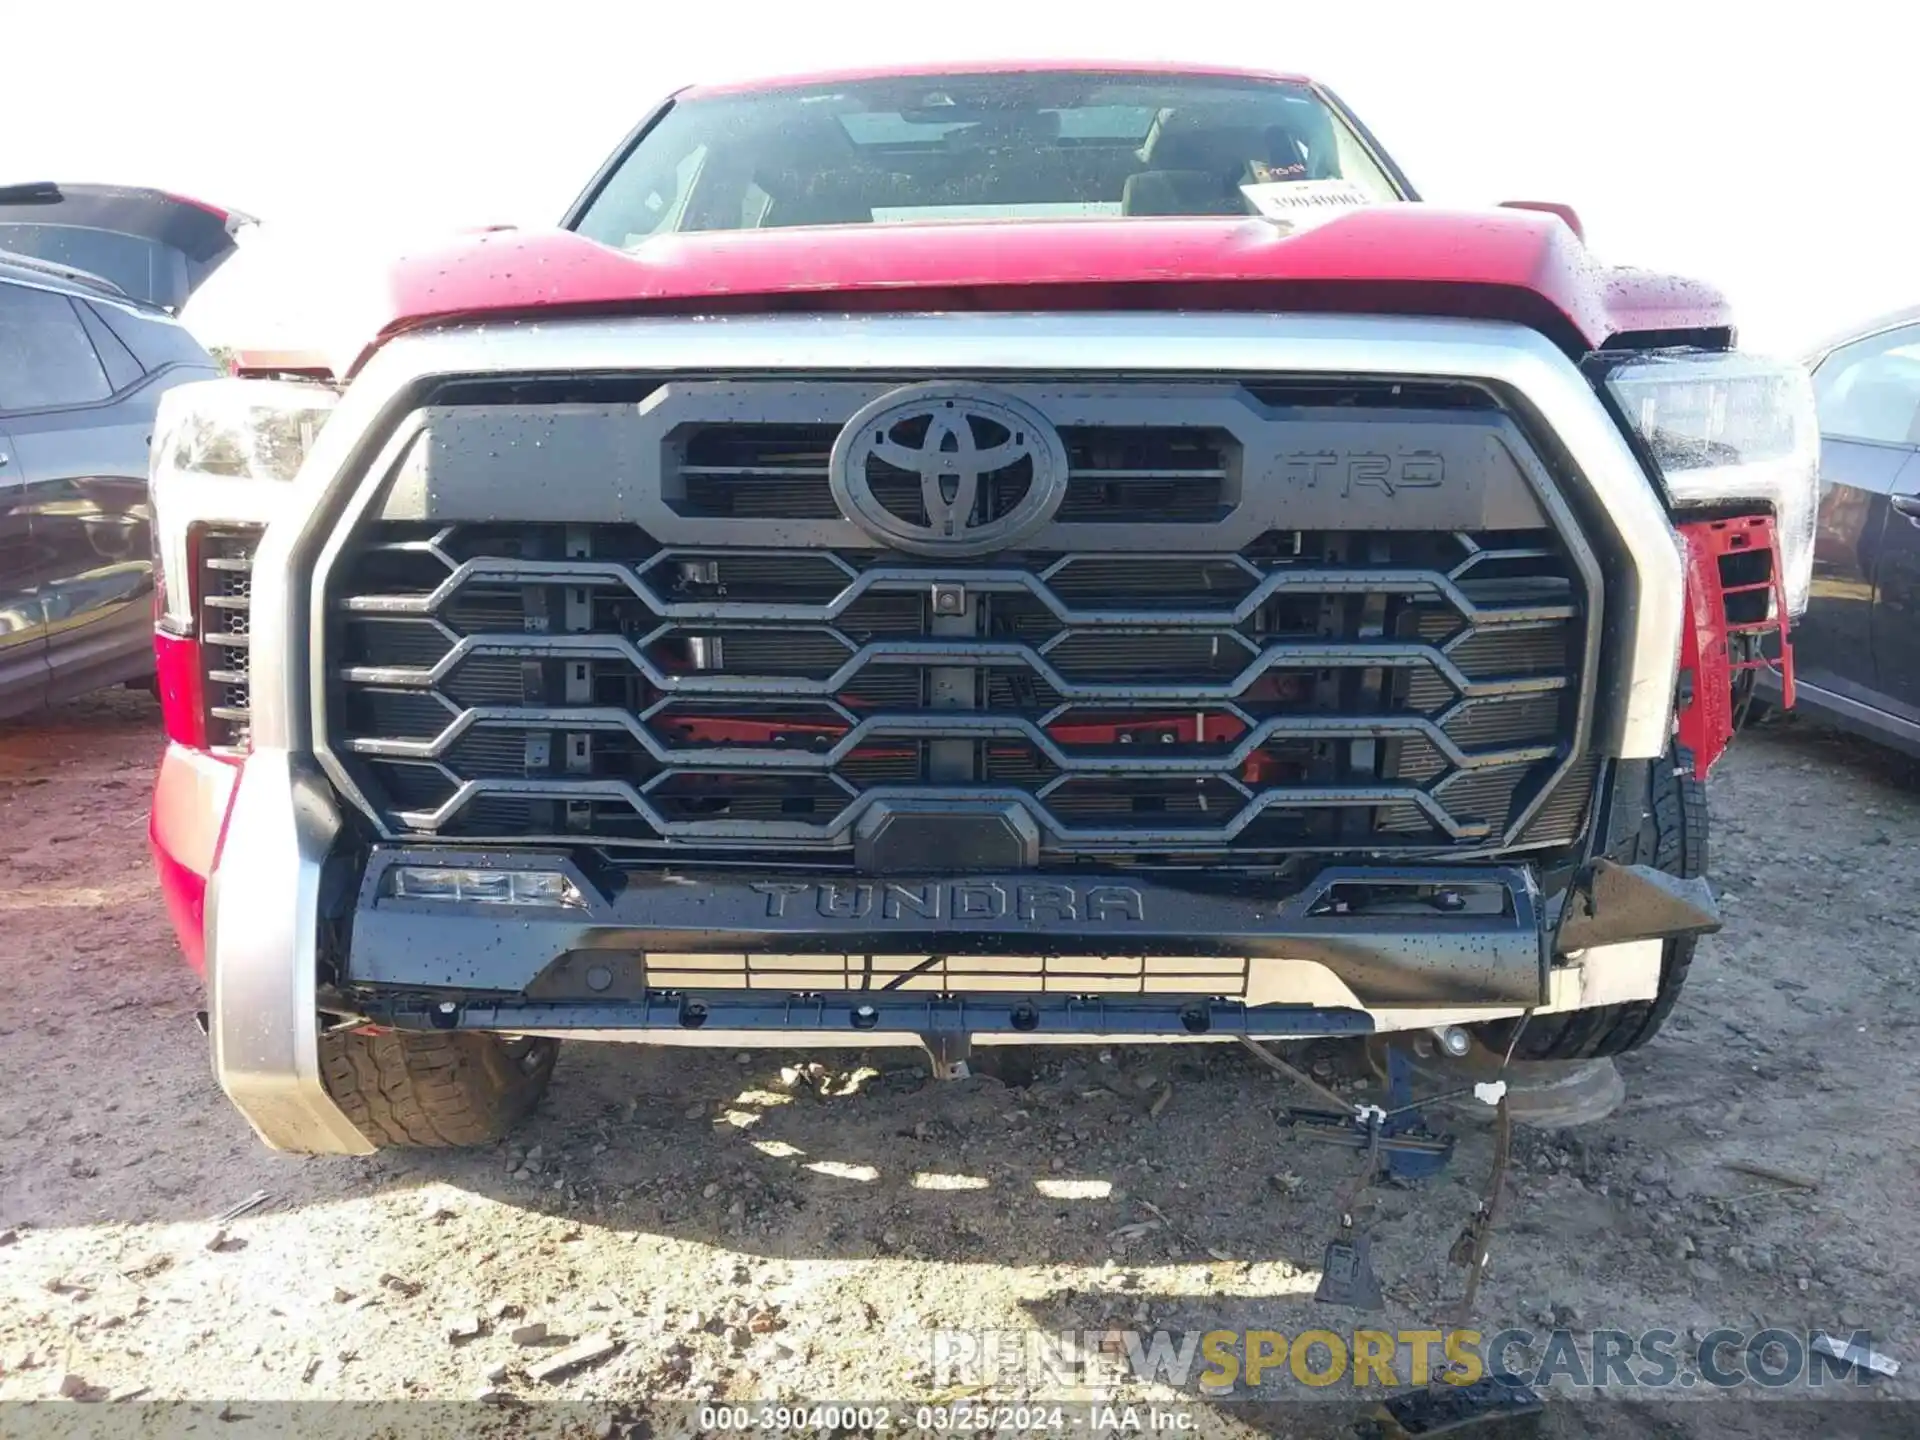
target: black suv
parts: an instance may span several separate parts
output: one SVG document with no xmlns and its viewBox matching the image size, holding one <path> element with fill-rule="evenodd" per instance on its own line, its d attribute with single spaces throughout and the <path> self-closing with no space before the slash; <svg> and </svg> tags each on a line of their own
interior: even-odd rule
<svg viewBox="0 0 1920 1440">
<path fill-rule="evenodd" d="M 148 448 L 160 395 L 177 384 L 217 376 L 219 368 L 174 316 L 187 298 L 235 249 L 233 233 L 248 217 L 151 190 L 41 183 L 0 187 L 0 717 L 15 715 L 110 684 L 143 680 L 153 674 Z"/>
</svg>

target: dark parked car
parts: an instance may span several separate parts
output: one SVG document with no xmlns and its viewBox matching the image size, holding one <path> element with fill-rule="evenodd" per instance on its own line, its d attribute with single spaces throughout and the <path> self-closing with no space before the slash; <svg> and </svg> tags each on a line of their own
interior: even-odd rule
<svg viewBox="0 0 1920 1440">
<path fill-rule="evenodd" d="M 152 575 L 147 486 L 149 440 L 160 395 L 177 384 L 216 376 L 219 368 L 174 316 L 192 291 L 231 254 L 242 216 L 149 189 L 43 184 L 0 186 L 0 718 L 108 685 L 152 676 Z"/>
<path fill-rule="evenodd" d="M 1811 360 L 1821 431 L 1821 487 L 1811 604 L 1794 637 L 1799 705 L 1823 718 L 1920 756 L 1920 307 L 1886 316 L 1822 347 Z"/>
</svg>

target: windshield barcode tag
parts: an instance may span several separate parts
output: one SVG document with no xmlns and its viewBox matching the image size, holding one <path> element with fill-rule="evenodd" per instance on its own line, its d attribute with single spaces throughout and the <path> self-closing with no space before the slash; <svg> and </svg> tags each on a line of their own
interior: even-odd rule
<svg viewBox="0 0 1920 1440">
<path fill-rule="evenodd" d="M 1374 197 L 1363 187 L 1348 179 L 1258 182 L 1241 185 L 1240 191 L 1262 216 L 1298 227 L 1324 222 L 1356 208 L 1375 203 Z"/>
</svg>

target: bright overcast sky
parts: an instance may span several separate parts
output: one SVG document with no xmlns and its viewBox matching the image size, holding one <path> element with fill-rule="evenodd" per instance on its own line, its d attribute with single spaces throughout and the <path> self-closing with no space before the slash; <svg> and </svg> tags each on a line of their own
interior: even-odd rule
<svg viewBox="0 0 1920 1440">
<path fill-rule="evenodd" d="M 1792 350 L 1874 312 L 1920 301 L 1920 187 L 1914 164 L 1920 9 L 1905 0 L 1782 6 L 1667 0 L 1662 3 L 1182 3 L 917 0 L 893 4 L 532 0 L 518 4 L 342 1 L 14 4 L 4 8 L 5 80 L 0 89 L 0 180 L 108 181 L 173 189 L 246 211 L 267 223 L 187 310 L 207 343 L 289 343 L 328 315 L 327 284 L 375 256 L 447 229 L 484 223 L 550 224 L 635 119 L 680 83 L 870 63 L 1009 56 L 1194 60 L 1301 71 L 1328 82 L 1362 116 L 1430 201 L 1476 205 L 1511 198 L 1561 199 L 1578 207 L 1601 259 L 1701 275 L 1730 292 L 1748 344 Z"/>
</svg>

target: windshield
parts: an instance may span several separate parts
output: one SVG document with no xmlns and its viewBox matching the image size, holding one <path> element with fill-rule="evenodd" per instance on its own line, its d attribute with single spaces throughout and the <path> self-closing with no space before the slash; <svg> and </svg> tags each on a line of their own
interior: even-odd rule
<svg viewBox="0 0 1920 1440">
<path fill-rule="evenodd" d="M 591 238 L 621 248 L 670 232 L 905 222 L 1284 214 L 1294 204 L 1338 205 L 1402 199 L 1392 181 L 1349 125 L 1309 87 L 1284 82 L 1199 77 L 1039 72 L 895 78 L 690 99 L 674 105 L 630 151 L 587 208 L 577 228 Z"/>
</svg>

